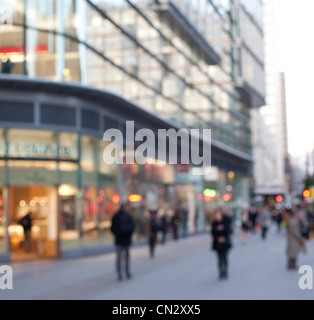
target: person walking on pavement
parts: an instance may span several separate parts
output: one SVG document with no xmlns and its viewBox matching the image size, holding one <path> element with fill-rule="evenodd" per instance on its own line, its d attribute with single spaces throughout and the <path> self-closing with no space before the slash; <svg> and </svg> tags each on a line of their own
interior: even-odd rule
<svg viewBox="0 0 314 320">
<path fill-rule="evenodd" d="M 158 211 L 158 216 L 160 228 L 161 236 L 161 243 L 164 244 L 166 243 L 166 239 L 168 230 L 168 222 L 166 214 L 166 211 L 163 209 L 162 209 Z"/>
<path fill-rule="evenodd" d="M 260 219 L 261 233 L 262 239 L 265 240 L 267 236 L 267 233 L 271 225 L 271 215 L 269 209 L 265 206 L 266 207 L 262 208 L 260 215 Z"/>
<path fill-rule="evenodd" d="M 287 210 L 285 215 L 287 228 L 287 249 L 286 253 L 288 258 L 288 269 L 290 270 L 294 270 L 297 268 L 296 263 L 299 252 L 304 248 L 304 239 L 302 238 L 300 221 L 296 218 L 292 211 L 288 210 Z"/>
<path fill-rule="evenodd" d="M 126 276 L 129 280 L 131 278 L 130 267 L 130 258 L 129 249 L 131 245 L 131 238 L 134 231 L 134 222 L 129 212 L 127 212 L 125 204 L 122 204 L 118 212 L 114 216 L 112 220 L 111 232 L 115 235 L 115 241 L 117 257 L 116 264 L 118 279 L 120 281 L 123 279 L 122 274 L 122 265 L 124 265 L 125 269 Z"/>
<path fill-rule="evenodd" d="M 251 206 L 249 209 L 248 216 L 249 214 L 250 228 L 251 231 L 254 235 L 256 231 L 256 225 L 258 214 L 257 209 L 255 207 Z"/>
<path fill-rule="evenodd" d="M 223 218 L 221 211 L 216 211 L 215 218 L 212 224 L 212 228 L 211 232 L 213 240 L 212 245 L 212 249 L 217 252 L 218 260 L 219 275 L 219 279 L 227 279 L 228 275 L 228 259 L 227 257 L 229 249 L 232 247 L 231 242 L 231 234 L 230 225 L 227 220 Z"/>
<path fill-rule="evenodd" d="M 32 212 L 28 212 L 25 216 L 20 219 L 19 223 L 22 225 L 24 233 L 24 248 L 25 252 L 31 252 L 32 250 L 32 239 L 31 235 L 32 227 Z"/>
<path fill-rule="evenodd" d="M 182 225 L 182 237 L 184 238 L 188 236 L 188 216 L 189 214 L 188 209 L 186 204 L 182 204 L 182 206 L 180 210 L 180 218 Z"/>
<path fill-rule="evenodd" d="M 159 225 L 157 219 L 157 212 L 153 211 L 150 213 L 149 228 L 149 233 L 148 237 L 149 241 L 150 257 L 153 258 L 154 258 L 155 254 L 155 249 L 157 241 L 157 237 L 159 229 Z"/>
<path fill-rule="evenodd" d="M 281 231 L 281 227 L 283 219 L 283 212 L 282 210 L 278 210 L 277 213 L 276 217 L 277 229 L 278 233 L 282 232 Z"/>
<path fill-rule="evenodd" d="M 176 211 L 173 216 L 171 220 L 171 224 L 173 235 L 173 237 L 175 241 L 179 239 L 179 234 L 180 218 L 178 212 Z"/>
<path fill-rule="evenodd" d="M 244 209 L 241 218 L 241 230 L 242 242 L 243 244 L 247 244 L 248 240 L 249 233 L 250 227 L 250 223 L 248 214 L 248 210 Z"/>
</svg>

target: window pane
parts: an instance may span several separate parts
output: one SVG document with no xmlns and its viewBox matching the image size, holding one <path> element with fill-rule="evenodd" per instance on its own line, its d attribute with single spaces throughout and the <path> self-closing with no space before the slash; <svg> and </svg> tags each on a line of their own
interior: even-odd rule
<svg viewBox="0 0 314 320">
<path fill-rule="evenodd" d="M 2 188 L 0 188 L 0 254 L 4 254 L 7 252 L 6 241 L 7 241 L 6 236 L 6 216 L 5 212 L 4 193 L 4 189 Z"/>
</svg>

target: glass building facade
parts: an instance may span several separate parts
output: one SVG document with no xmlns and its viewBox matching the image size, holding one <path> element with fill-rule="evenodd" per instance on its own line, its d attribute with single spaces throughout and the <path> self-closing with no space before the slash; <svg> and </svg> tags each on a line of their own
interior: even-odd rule
<svg viewBox="0 0 314 320">
<path fill-rule="evenodd" d="M 227 188 L 233 192 L 232 202 L 236 206 L 247 204 L 249 170 L 252 152 L 250 122 L 250 108 L 263 105 L 264 90 L 262 8 L 261 1 L 209 0 L 154 1 L 150 0 L 0 0 L 0 6 L 5 7 L 12 16 L 13 25 L 0 25 L 0 66 L 2 73 L 14 76 L 23 75 L 30 79 L 44 79 L 57 83 L 74 83 L 86 87 L 104 89 L 115 94 L 166 121 L 170 120 L 178 126 L 196 129 L 212 129 L 213 149 L 213 173 L 204 179 L 193 179 L 192 168 L 188 170 L 175 168 L 168 186 L 177 184 L 177 192 L 170 188 L 165 191 L 163 181 L 146 188 L 151 189 L 150 201 L 163 194 L 170 199 L 173 193 L 189 199 L 192 227 L 197 211 L 203 216 L 207 206 L 223 203 L 221 198 L 210 199 L 203 207 L 203 191 L 205 187 L 217 190 L 223 196 Z M 101 216 L 98 200 L 112 198 L 118 192 L 119 183 L 100 185 L 101 176 L 111 174 L 117 180 L 119 169 L 106 168 L 99 157 L 100 136 L 79 135 L 75 130 L 64 132 L 43 130 L 42 136 L 58 156 L 58 161 L 41 163 L 35 159 L 31 162 L 40 171 L 44 165 L 45 172 L 59 172 L 48 185 L 69 186 L 64 204 L 69 209 L 71 205 L 71 195 L 81 193 L 84 229 L 76 228 L 76 232 L 65 232 L 61 239 L 68 239 L 64 248 L 86 246 L 81 240 L 86 234 L 99 236 L 99 225 L 106 226 L 107 220 Z M 141 193 L 145 186 L 143 174 L 149 182 L 151 173 L 141 172 L 142 167 L 124 167 L 124 190 Z M 24 129 L 12 123 L 0 132 L 4 145 L 10 145 L 24 136 L 35 142 L 34 133 L 18 131 Z M 25 155 L 26 163 L 1 161 L 4 172 L 30 166 Z M 93 114 L 87 112 L 81 119 L 90 119 L 98 132 L 105 128 L 93 120 Z M 75 223 L 63 217 L 61 229 L 73 228 Z M 50 117 L 56 111 L 47 105 L 42 110 L 47 111 L 48 127 Z M 86 185 L 80 185 L 77 180 L 77 171 L 82 174 Z M 61 155 L 67 152 L 67 158 L 64 162 Z M 230 155 L 235 156 L 237 161 L 230 161 Z M 7 189 L 2 192 L 4 199 Z M 70 113 L 66 117 L 73 119 Z"/>
<path fill-rule="evenodd" d="M 166 118 L 171 118 L 189 127 L 198 128 L 209 128 L 213 130 L 214 139 L 251 155 L 251 146 L 247 138 L 250 134 L 250 105 L 245 105 L 233 80 L 243 80 L 263 97 L 264 91 L 262 30 L 259 23 L 261 6 L 252 6 L 253 1 L 245 1 L 237 6 L 227 1 L 209 1 L 205 0 L 156 2 L 152 1 L 94 1 L 50 0 L 6 1 L 2 0 L 1 5 L 6 5 L 12 8 L 14 25 L 8 30 L 2 29 L 0 43 L 0 57 L 3 62 L 9 57 L 13 65 L 11 74 L 25 74 L 31 77 L 41 77 L 54 81 L 72 81 L 103 88 L 115 92 L 149 110 L 153 111 Z M 249 18 L 253 14 L 257 17 L 255 26 Z M 194 39 L 190 37 L 187 32 L 191 28 Z M 172 10 L 176 13 L 173 19 Z"/>
</svg>

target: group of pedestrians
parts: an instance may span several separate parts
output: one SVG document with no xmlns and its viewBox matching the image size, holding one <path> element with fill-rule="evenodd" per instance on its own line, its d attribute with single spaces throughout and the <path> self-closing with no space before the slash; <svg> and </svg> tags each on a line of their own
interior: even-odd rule
<svg viewBox="0 0 314 320">
<path fill-rule="evenodd" d="M 117 268 L 118 280 L 122 280 L 124 272 L 127 278 L 131 278 L 130 267 L 130 258 L 129 250 L 131 243 L 133 233 L 135 229 L 134 222 L 125 205 L 121 205 L 119 210 L 112 219 L 112 223 L 111 230 L 115 237 L 117 257 L 116 268 Z M 233 226 L 232 220 L 226 212 L 221 209 L 215 211 L 211 226 L 210 232 L 212 239 L 211 249 L 216 252 L 217 256 L 219 276 L 220 280 L 228 278 L 228 255 L 229 251 L 233 246 L 232 242 Z M 294 270 L 297 268 L 296 264 L 299 253 L 306 251 L 305 243 L 308 235 L 307 226 L 301 211 L 297 209 L 291 210 L 284 209 L 280 214 L 281 224 L 284 223 L 287 233 L 287 248 L 286 252 L 288 260 L 288 270 Z M 269 207 L 265 206 L 261 208 L 255 208 L 251 207 L 243 211 L 241 218 L 241 223 L 242 239 L 243 243 L 247 243 L 249 232 L 255 233 L 260 230 L 262 240 L 265 240 L 269 229 L 272 223 L 272 215 Z M 158 237 L 158 233 L 162 232 L 161 243 L 165 244 L 169 222 L 164 211 L 145 211 L 145 228 L 148 241 L 150 258 L 154 258 L 156 245 Z M 181 222 L 178 210 L 172 217 L 170 225 L 172 226 L 173 236 L 175 240 L 178 238 L 178 232 L 180 223 Z M 185 236 L 185 231 L 182 227 L 183 236 Z"/>
<path fill-rule="evenodd" d="M 176 242 L 181 237 L 187 237 L 188 233 L 188 211 L 186 205 L 180 205 L 172 214 L 163 209 L 157 210 L 143 210 L 140 221 L 140 229 L 142 234 L 146 237 L 148 245 L 150 258 L 154 259 L 157 243 L 165 244 L 170 230 L 172 233 L 173 238 Z M 127 278 L 131 278 L 129 256 L 130 256 L 129 251 L 132 241 L 133 234 L 136 228 L 136 225 L 130 211 L 131 211 L 127 204 L 122 204 L 112 220 L 111 232 L 114 233 L 117 256 L 116 267 L 119 281 L 123 280 L 123 274 L 124 272 Z"/>
<path fill-rule="evenodd" d="M 266 205 L 260 208 L 251 206 L 251 207 L 243 209 L 241 216 L 241 233 L 243 245 L 244 244 L 248 243 L 249 234 L 250 232 L 254 234 L 258 231 L 261 231 L 261 236 L 262 240 L 266 240 L 268 231 L 272 223 L 272 215 L 269 207 Z"/>
<path fill-rule="evenodd" d="M 296 270 L 297 266 L 296 262 L 300 253 L 306 253 L 306 242 L 309 238 L 310 226 L 308 219 L 309 213 L 306 214 L 302 205 L 294 207 L 293 209 L 282 208 L 282 210 L 271 211 L 270 206 L 266 205 L 260 208 L 252 207 L 243 210 L 241 217 L 241 233 L 243 245 L 248 242 L 248 237 L 250 232 L 254 234 L 259 231 L 263 242 L 267 237 L 268 232 L 273 222 L 277 223 L 277 229 L 280 234 L 283 225 L 286 230 L 286 236 L 287 240 L 286 244 L 287 266 L 288 270 Z M 219 279 L 226 279 L 228 276 L 228 253 L 232 246 L 231 238 L 233 230 L 230 218 L 222 213 L 221 209 L 218 209 L 215 214 L 215 218 L 211 226 L 211 232 L 213 239 L 213 244 L 212 249 L 217 252 L 218 261 Z"/>
</svg>

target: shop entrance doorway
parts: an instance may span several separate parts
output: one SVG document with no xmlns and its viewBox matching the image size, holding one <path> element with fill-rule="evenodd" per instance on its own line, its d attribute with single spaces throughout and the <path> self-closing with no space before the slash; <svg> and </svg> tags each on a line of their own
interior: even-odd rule
<svg viewBox="0 0 314 320">
<path fill-rule="evenodd" d="M 57 253 L 57 193 L 54 187 L 44 186 L 30 186 L 26 187 L 10 187 L 10 224 L 9 228 L 10 246 L 11 261 L 29 260 L 52 257 L 56 257 Z"/>
</svg>

